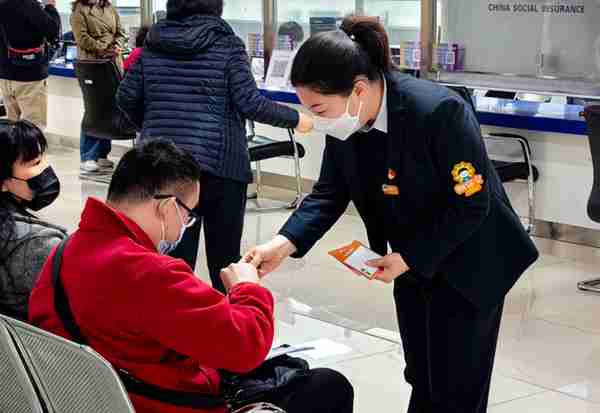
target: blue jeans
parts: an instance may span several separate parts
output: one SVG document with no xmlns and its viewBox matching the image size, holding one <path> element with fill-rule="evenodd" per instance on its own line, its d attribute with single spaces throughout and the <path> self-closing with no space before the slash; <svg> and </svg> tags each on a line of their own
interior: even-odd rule
<svg viewBox="0 0 600 413">
<path fill-rule="evenodd" d="M 80 137 L 80 152 L 81 162 L 85 162 L 91 160 L 96 161 L 107 157 L 111 150 L 111 141 L 107 139 L 99 139 L 87 136 L 82 130 Z"/>
</svg>

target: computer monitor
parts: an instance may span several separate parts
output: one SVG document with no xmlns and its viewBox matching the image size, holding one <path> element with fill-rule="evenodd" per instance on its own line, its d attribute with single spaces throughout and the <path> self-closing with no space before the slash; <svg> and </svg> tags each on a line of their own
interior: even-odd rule
<svg viewBox="0 0 600 413">
<path fill-rule="evenodd" d="M 72 62 L 76 60 L 77 58 L 77 46 L 67 46 L 66 51 L 65 57 L 65 61 L 70 62 Z"/>
</svg>

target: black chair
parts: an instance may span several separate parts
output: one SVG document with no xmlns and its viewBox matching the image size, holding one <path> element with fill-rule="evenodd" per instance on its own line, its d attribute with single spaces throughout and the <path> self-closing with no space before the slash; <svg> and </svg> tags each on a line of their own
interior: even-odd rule
<svg viewBox="0 0 600 413">
<path fill-rule="evenodd" d="M 523 136 L 509 133 L 491 133 L 482 137 L 485 139 L 508 143 L 516 143 L 520 146 L 523 156 L 523 162 L 511 162 L 491 159 L 493 164 L 502 182 L 505 183 L 522 180 L 527 182 L 528 188 L 528 221 L 527 230 L 530 234 L 533 230 L 535 222 L 535 183 L 539 178 L 539 171 L 536 166 L 532 164 L 532 153 L 530 145 L 527 139 Z M 454 91 L 466 101 L 475 113 L 477 113 L 475 105 L 471 94 L 467 88 L 462 86 L 450 86 L 450 89 Z"/>
<path fill-rule="evenodd" d="M 82 122 L 82 129 L 85 134 L 98 139 L 121 140 L 130 140 L 135 142 L 136 136 L 136 128 L 117 107 L 116 96 L 122 77 L 120 70 L 112 60 L 77 60 L 74 65 L 76 74 L 83 96 L 85 112 Z M 83 173 L 79 176 L 84 179 L 102 182 L 108 182 L 111 174 L 87 174 Z"/>
<path fill-rule="evenodd" d="M 587 106 L 584 111 L 584 115 L 588 126 L 588 137 L 590 150 L 592 158 L 593 170 L 593 181 L 592 190 L 588 202 L 587 209 L 587 213 L 591 220 L 600 223 L 600 105 Z M 600 279 L 594 279 L 578 283 L 578 288 L 583 291 L 600 292 Z"/>
<path fill-rule="evenodd" d="M 249 195 L 247 199 L 252 199 L 256 200 L 257 208 L 248 208 L 248 211 L 264 212 L 285 209 L 293 209 L 298 206 L 303 196 L 302 189 L 302 179 L 300 165 L 300 161 L 306 154 L 305 148 L 300 144 L 296 142 L 293 129 L 288 130 L 289 137 L 289 141 L 280 141 L 272 139 L 268 137 L 256 134 L 254 122 L 250 121 L 248 123 L 249 133 L 247 139 L 250 157 L 250 161 L 256 164 L 256 193 Z M 262 184 L 261 162 L 267 160 L 276 158 L 289 158 L 293 160 L 295 169 L 296 193 L 294 200 L 281 206 L 269 207 L 260 207 Z"/>
</svg>

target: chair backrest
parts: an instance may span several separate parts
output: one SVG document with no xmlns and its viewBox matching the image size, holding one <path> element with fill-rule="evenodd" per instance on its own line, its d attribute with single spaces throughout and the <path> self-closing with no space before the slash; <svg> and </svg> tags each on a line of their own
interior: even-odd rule
<svg viewBox="0 0 600 413">
<path fill-rule="evenodd" d="M 22 354 L 35 382 L 51 411 L 66 413 L 92 412 L 97 413 L 134 413 L 132 405 L 122 384 L 112 366 L 98 354 L 88 347 L 78 345 L 62 338 L 29 325 L 0 315 L 0 317 L 8 323 L 16 344 Z"/>
<path fill-rule="evenodd" d="M 13 340 L 4 321 L 0 320 L 0 412 L 21 413 L 42 413 L 44 412 L 37 393 L 34 387 L 25 365 Z"/>
<path fill-rule="evenodd" d="M 593 168 L 593 175 L 594 177 L 592 189 L 587 207 L 588 216 L 595 222 L 600 222 L 600 105 L 594 105 L 592 106 L 587 106 L 584 111 L 585 116 L 588 127 L 588 136 Z"/>
<path fill-rule="evenodd" d="M 85 111 L 81 129 L 89 136 L 102 139 L 119 140 L 130 140 L 135 138 L 135 128 L 118 108 L 116 102 L 116 95 L 123 76 L 113 60 L 79 60 L 74 63 L 75 70 L 83 96 Z"/>
</svg>

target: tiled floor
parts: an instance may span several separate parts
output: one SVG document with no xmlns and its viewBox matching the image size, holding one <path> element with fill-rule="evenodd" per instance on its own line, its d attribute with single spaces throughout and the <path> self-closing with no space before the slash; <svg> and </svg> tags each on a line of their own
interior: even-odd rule
<svg viewBox="0 0 600 413">
<path fill-rule="evenodd" d="M 489 411 L 494 413 L 539 412 L 600 413 L 600 315 L 600 297 L 577 292 L 576 281 L 597 276 L 600 262 L 598 250 L 536 239 L 543 256 L 521 280 L 508 297 L 500 338 Z M 404 362 L 398 337 L 392 297 L 392 287 L 353 276 L 329 257 L 326 252 L 351 240 L 366 238 L 360 219 L 347 214 L 305 259 L 288 262 L 264 282 L 277 296 L 278 342 L 298 344 L 322 340 L 318 343 L 334 346 L 330 355 L 310 359 L 312 366 L 331 366 L 346 374 L 355 385 L 357 399 L 355 412 L 405 412 L 411 389 L 404 381 L 402 373 Z M 92 196 L 105 197 L 106 185 L 79 182 L 77 152 L 68 149 L 52 148 L 51 162 L 60 175 L 63 189 L 60 199 L 43 213 L 45 217 L 72 230 L 76 227 L 85 198 Z M 285 220 L 290 212 L 276 212 L 265 214 L 248 213 L 242 249 L 269 240 Z M 197 274 L 206 279 L 205 265 L 201 249 Z M 274 190 L 276 196 L 288 195 Z"/>
</svg>

